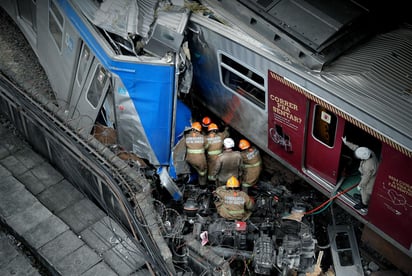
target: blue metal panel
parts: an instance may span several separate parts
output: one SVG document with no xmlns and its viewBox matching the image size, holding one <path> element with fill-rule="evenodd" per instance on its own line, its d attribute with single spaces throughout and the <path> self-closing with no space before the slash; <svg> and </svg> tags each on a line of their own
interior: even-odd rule
<svg viewBox="0 0 412 276">
<path fill-rule="evenodd" d="M 130 97 L 133 102 L 141 121 L 150 144 L 157 157 L 160 164 L 165 165 L 169 163 L 170 152 L 171 148 L 171 127 L 173 110 L 174 78 L 174 67 L 170 66 L 165 66 L 141 64 L 132 64 L 137 73 L 132 74 L 125 72 L 117 72 L 129 92 Z"/>
<path fill-rule="evenodd" d="M 82 38 L 102 64 L 111 71 L 119 75 L 131 98 L 144 128 L 150 144 L 160 164 L 165 165 L 169 164 L 171 145 L 171 135 L 172 113 L 174 94 L 174 64 L 168 65 L 161 65 L 125 62 L 115 61 L 106 53 L 98 41 L 84 24 L 71 5 L 66 0 L 59 0 L 58 3 L 79 33 Z"/>
<path fill-rule="evenodd" d="M 191 126 L 191 120 L 192 116 L 191 111 L 188 106 L 187 106 L 182 102 L 179 100 L 177 100 L 176 109 L 175 131 L 174 142 L 174 146 L 175 145 L 183 138 L 185 129 Z M 175 170 L 175 164 L 173 164 L 173 157 L 174 156 L 170 155 L 170 163 L 169 174 L 173 180 L 177 178 L 176 168 Z"/>
</svg>

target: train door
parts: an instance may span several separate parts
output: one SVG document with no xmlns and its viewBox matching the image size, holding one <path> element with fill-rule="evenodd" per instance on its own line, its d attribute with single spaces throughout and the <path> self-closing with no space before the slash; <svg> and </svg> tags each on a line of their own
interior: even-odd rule
<svg viewBox="0 0 412 276">
<path fill-rule="evenodd" d="M 75 75 L 69 107 L 69 117 L 77 123 L 76 127 L 84 129 L 87 133 L 91 131 L 98 116 L 105 99 L 110 89 L 110 74 L 97 59 L 95 59 L 86 44 L 83 44 L 80 53 L 77 70 Z"/>
<path fill-rule="evenodd" d="M 310 173 L 309 175 L 313 174 L 334 185 L 336 184 L 339 177 L 339 165 L 341 149 L 341 144 L 338 139 L 342 136 L 344 128 L 344 120 L 325 108 L 315 103 L 311 102 L 309 116 L 309 124 L 308 128 L 305 161 L 306 168 Z"/>
<path fill-rule="evenodd" d="M 75 118 L 80 115 L 80 111 L 77 108 L 77 104 L 81 94 L 84 88 L 90 69 L 92 65 L 93 57 L 91 52 L 89 48 L 86 44 L 82 43 L 81 48 L 78 59 L 77 67 L 73 82 L 69 105 L 69 118 Z"/>
<path fill-rule="evenodd" d="M 341 191 L 359 182 L 361 177 L 358 169 L 360 164 L 361 160 L 355 157 L 353 150 L 346 146 L 342 143 L 339 172 L 342 177 L 342 181 L 340 185 Z M 342 136 L 346 137 L 347 141 L 359 146 L 366 147 L 373 151 L 378 159 L 379 161 L 382 149 L 382 143 L 376 138 L 366 132 L 360 128 L 354 125 L 349 122 L 345 122 L 344 131 Z M 347 193 L 347 195 L 354 197 L 354 194 L 358 192 L 355 188 Z M 379 172 L 379 165 L 378 170 Z"/>
</svg>

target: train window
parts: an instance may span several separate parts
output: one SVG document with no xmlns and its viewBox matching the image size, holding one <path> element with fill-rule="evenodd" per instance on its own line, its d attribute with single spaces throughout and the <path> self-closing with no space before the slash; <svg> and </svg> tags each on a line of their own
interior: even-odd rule
<svg viewBox="0 0 412 276">
<path fill-rule="evenodd" d="M 19 16 L 27 22 L 35 32 L 37 31 L 36 20 L 36 1 L 32 0 L 17 0 L 17 5 Z"/>
<path fill-rule="evenodd" d="M 264 78 L 253 71 L 234 60 L 225 55 L 220 54 L 220 67 L 221 79 L 225 86 L 229 88 L 233 91 L 241 95 L 254 103 L 258 106 L 263 109 L 265 108 L 265 95 Z"/>
<path fill-rule="evenodd" d="M 316 139 L 330 147 L 334 146 L 335 137 L 336 133 L 337 119 L 336 115 L 332 113 L 325 108 L 319 105 L 315 105 L 314 115 L 313 128 L 313 135 Z"/>
<path fill-rule="evenodd" d="M 100 99 L 102 94 L 105 92 L 106 85 L 108 78 L 108 74 L 104 67 L 102 65 L 98 65 L 87 93 L 86 97 L 89 103 L 95 108 L 97 108 Z"/>
<path fill-rule="evenodd" d="M 62 46 L 63 28 L 63 23 L 64 23 L 62 14 L 61 13 L 53 1 L 50 1 L 49 16 L 49 29 L 57 45 L 59 50 L 61 50 Z"/>
<path fill-rule="evenodd" d="M 76 76 L 77 82 L 79 86 L 82 86 L 84 78 L 87 74 L 88 70 L 90 66 L 91 60 L 91 56 L 90 49 L 86 46 L 88 45 L 83 44 L 82 47 L 81 53 L 79 58 L 79 62 Z"/>
</svg>

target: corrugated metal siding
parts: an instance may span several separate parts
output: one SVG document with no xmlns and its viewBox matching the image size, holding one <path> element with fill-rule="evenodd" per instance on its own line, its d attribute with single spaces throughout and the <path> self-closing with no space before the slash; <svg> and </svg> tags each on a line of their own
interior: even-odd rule
<svg viewBox="0 0 412 276">
<path fill-rule="evenodd" d="M 412 147 L 411 141 L 412 131 L 412 118 L 411 114 L 412 108 L 412 27 L 400 29 L 390 33 L 380 35 L 360 47 L 354 49 L 328 66 L 322 71 L 320 76 L 327 82 L 332 85 L 338 87 L 334 92 L 343 100 L 350 103 L 376 118 L 381 123 L 405 135 L 405 140 L 400 142 L 411 151 Z M 384 134 L 391 138 L 391 133 L 388 132 Z"/>
<path fill-rule="evenodd" d="M 144 37 L 147 37 L 149 31 L 155 19 L 155 11 L 157 7 L 159 1 L 157 0 L 134 0 L 136 1 L 138 6 L 138 10 L 139 34 Z"/>
<path fill-rule="evenodd" d="M 92 23 L 109 32 L 117 34 L 127 39 L 129 33 L 137 34 L 143 37 L 147 37 L 149 30 L 155 19 L 155 10 L 159 4 L 159 0 L 106 0 L 100 4 L 92 0 L 72 0 L 79 8 L 82 12 Z"/>
</svg>

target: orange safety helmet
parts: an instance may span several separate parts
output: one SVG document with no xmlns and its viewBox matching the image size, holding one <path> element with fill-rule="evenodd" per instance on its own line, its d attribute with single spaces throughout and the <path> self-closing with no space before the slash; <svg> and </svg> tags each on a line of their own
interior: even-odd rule
<svg viewBox="0 0 412 276">
<path fill-rule="evenodd" d="M 239 142 L 239 147 L 241 150 L 245 150 L 249 148 L 250 146 L 250 145 L 249 141 L 245 139 L 241 139 Z"/>
<path fill-rule="evenodd" d="M 208 127 L 208 131 L 217 130 L 218 130 L 218 126 L 214 123 L 211 123 Z"/>
<path fill-rule="evenodd" d="M 208 117 L 204 117 L 202 120 L 202 125 L 205 127 L 209 126 L 212 122 L 210 118 Z"/>
<path fill-rule="evenodd" d="M 231 176 L 227 181 L 226 183 L 226 187 L 229 188 L 236 188 L 240 187 L 240 185 L 239 181 L 235 176 Z"/>
<path fill-rule="evenodd" d="M 196 130 L 200 132 L 201 132 L 202 128 L 201 124 L 198 122 L 193 122 L 192 125 L 192 129 Z"/>
</svg>

